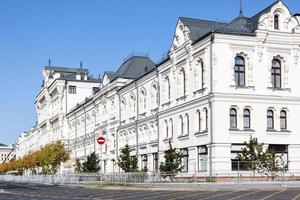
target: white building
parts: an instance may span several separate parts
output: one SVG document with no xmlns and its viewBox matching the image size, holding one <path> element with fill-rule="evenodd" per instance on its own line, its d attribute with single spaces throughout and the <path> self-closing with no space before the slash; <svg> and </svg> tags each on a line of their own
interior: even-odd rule
<svg viewBox="0 0 300 200">
<path fill-rule="evenodd" d="M 179 18 L 176 28 L 174 38 L 167 58 L 155 65 L 147 57 L 133 57 L 124 62 L 117 72 L 105 72 L 99 92 L 86 100 L 72 109 L 67 114 L 68 124 L 61 133 L 69 142 L 73 163 L 76 158 L 83 159 L 92 151 L 100 152 L 100 147 L 94 141 L 100 135 L 104 135 L 108 141 L 102 148 L 102 170 L 106 172 L 120 170 L 114 165 L 118 154 L 125 144 L 129 144 L 132 154 L 138 157 L 140 168 L 147 167 L 149 171 L 157 171 L 160 162 L 164 161 L 164 151 L 168 148 L 169 142 L 184 152 L 182 175 L 213 176 L 227 175 L 236 170 L 235 156 L 251 135 L 264 143 L 266 148 L 271 147 L 284 156 L 288 162 L 289 172 L 300 171 L 300 138 L 298 134 L 300 129 L 296 122 L 300 114 L 300 92 L 298 74 L 300 74 L 300 14 L 293 15 L 282 1 L 277 1 L 251 18 L 242 14 L 228 23 L 222 23 L 197 19 Z M 42 95 L 38 95 L 38 103 L 42 105 Z M 46 108 L 44 113 L 38 112 L 40 116 L 50 112 Z M 48 142 L 53 137 L 48 136 Z M 51 125 L 51 119 L 47 124 Z"/>
<path fill-rule="evenodd" d="M 36 98 L 35 106 L 37 114 L 37 124 L 27 132 L 22 133 L 19 137 L 17 143 L 17 157 L 21 157 L 30 151 L 34 151 L 48 143 L 53 141 L 60 140 L 65 141 L 68 137 L 68 129 L 66 115 L 70 110 L 80 102 L 84 101 L 88 97 L 93 95 L 99 88 L 101 81 L 93 78 L 89 74 L 88 70 L 81 67 L 79 68 L 74 68 L 54 67 L 49 65 L 43 68 L 43 84 L 39 93 Z"/>
<path fill-rule="evenodd" d="M 4 144 L 0 143 L 0 164 L 3 163 L 8 162 L 13 159 L 15 158 L 16 154 L 16 152 L 13 146 L 14 145 L 8 146 Z"/>
</svg>

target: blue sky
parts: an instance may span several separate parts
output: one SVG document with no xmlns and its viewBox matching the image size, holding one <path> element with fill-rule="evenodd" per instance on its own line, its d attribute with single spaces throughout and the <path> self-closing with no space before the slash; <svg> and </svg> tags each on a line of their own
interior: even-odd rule
<svg viewBox="0 0 300 200">
<path fill-rule="evenodd" d="M 36 121 L 34 102 L 42 81 L 42 67 L 47 64 L 50 57 L 54 66 L 63 66 L 78 67 L 81 60 L 86 68 L 96 76 L 106 70 L 115 70 L 120 65 L 124 58 L 135 52 L 147 54 L 155 61 L 160 59 L 170 46 L 174 30 L 178 17 L 182 16 L 222 21 L 230 21 L 239 14 L 239 0 L 183 0 L 112 0 L 106 1 L 102 0 L 28 0 L 24 1 L 16 0 L 0 0 L 0 67 L 1 71 L 0 82 L 1 97 L 0 102 L 0 142 L 9 144 L 15 141 L 21 131 L 29 129 Z M 276 0 L 243 0 L 244 15 L 252 16 Z M 300 5 L 298 0 L 285 0 L 292 13 L 300 12 Z"/>
</svg>

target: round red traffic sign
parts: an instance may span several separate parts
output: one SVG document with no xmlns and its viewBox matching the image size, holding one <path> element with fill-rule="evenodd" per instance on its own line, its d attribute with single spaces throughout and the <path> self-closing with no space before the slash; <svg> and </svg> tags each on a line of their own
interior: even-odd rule
<svg viewBox="0 0 300 200">
<path fill-rule="evenodd" d="M 101 136 L 97 138 L 97 143 L 101 145 L 105 143 L 105 138 Z"/>
</svg>

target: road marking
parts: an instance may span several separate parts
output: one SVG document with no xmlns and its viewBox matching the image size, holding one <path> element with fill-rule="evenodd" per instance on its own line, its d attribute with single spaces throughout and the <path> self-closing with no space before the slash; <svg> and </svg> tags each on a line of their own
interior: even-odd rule
<svg viewBox="0 0 300 200">
<path fill-rule="evenodd" d="M 232 200 L 244 197 L 258 192 L 263 191 L 264 190 L 260 190 L 256 191 L 253 191 L 239 196 L 228 199 L 228 200 Z"/>
<path fill-rule="evenodd" d="M 193 192 L 193 194 L 181 196 L 179 197 L 172 198 L 169 200 L 181 199 L 185 199 L 186 198 L 195 196 L 200 195 L 207 195 L 208 194 L 216 192 L 214 191 L 210 191 L 208 192 L 202 192 L 204 193 L 197 192 Z"/>
<path fill-rule="evenodd" d="M 200 199 L 203 200 L 208 199 L 220 196 L 228 194 L 232 194 L 240 191 L 242 190 L 237 190 L 239 191 L 234 191 L 222 193 L 207 197 Z"/>
<path fill-rule="evenodd" d="M 292 199 L 293 200 L 298 200 L 300 196 L 300 193 Z"/>
<path fill-rule="evenodd" d="M 274 196 L 287 190 L 285 189 L 283 190 L 281 190 L 271 194 L 265 197 L 260 199 L 260 200 L 264 200 L 269 199 L 269 198 Z"/>
</svg>

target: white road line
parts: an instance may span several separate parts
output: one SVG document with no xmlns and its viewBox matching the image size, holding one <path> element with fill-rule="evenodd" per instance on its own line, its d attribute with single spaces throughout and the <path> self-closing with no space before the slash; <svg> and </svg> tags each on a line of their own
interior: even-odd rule
<svg viewBox="0 0 300 200">
<path fill-rule="evenodd" d="M 238 199 L 249 195 L 259 192 L 264 190 L 256 190 L 258 191 L 253 191 L 239 196 L 231 198 L 232 199 L 227 199 L 230 200 Z"/>
<path fill-rule="evenodd" d="M 212 198 L 224 195 L 229 194 L 231 194 L 242 191 L 240 190 L 236 191 L 234 191 L 222 193 L 207 197 L 203 198 L 200 199 L 203 200 Z"/>
<path fill-rule="evenodd" d="M 300 192 L 299 194 L 292 199 L 292 200 L 296 200 L 300 199 Z"/>
<path fill-rule="evenodd" d="M 285 191 L 287 190 L 285 189 L 283 190 L 281 190 L 271 194 L 265 197 L 260 199 L 261 200 L 265 200 L 270 198 L 276 195 Z"/>
</svg>

